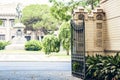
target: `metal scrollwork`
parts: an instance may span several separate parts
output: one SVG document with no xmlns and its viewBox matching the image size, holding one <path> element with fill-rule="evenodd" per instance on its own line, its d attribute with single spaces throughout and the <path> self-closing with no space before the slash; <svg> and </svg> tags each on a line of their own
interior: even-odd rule
<svg viewBox="0 0 120 80">
<path fill-rule="evenodd" d="M 103 20 L 103 16 L 100 14 L 99 13 L 96 17 L 97 20 Z"/>
<path fill-rule="evenodd" d="M 82 14 L 78 15 L 78 19 L 81 20 L 85 19 L 84 18 L 84 16 L 85 15 Z"/>
<path fill-rule="evenodd" d="M 71 28 L 72 26 L 74 30 L 83 30 L 84 28 L 84 27 L 83 24 L 84 26 L 83 22 L 79 23 L 79 25 L 75 24 L 75 23 L 72 19 L 71 22 Z"/>
</svg>

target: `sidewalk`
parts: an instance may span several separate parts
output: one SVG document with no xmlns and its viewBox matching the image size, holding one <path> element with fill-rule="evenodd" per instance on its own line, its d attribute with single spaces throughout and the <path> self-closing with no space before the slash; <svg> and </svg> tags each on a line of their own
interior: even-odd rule
<svg viewBox="0 0 120 80">
<path fill-rule="evenodd" d="M 71 61 L 70 57 L 68 58 L 61 57 L 53 56 L 46 55 L 40 52 L 40 53 L 35 52 L 37 53 L 32 52 L 34 53 L 29 52 L 31 53 L 27 52 L 27 53 L 17 51 L 15 52 L 6 52 L 8 53 L 4 52 L 0 52 L 0 61 Z M 58 54 L 59 54 L 59 53 L 58 52 Z"/>
</svg>

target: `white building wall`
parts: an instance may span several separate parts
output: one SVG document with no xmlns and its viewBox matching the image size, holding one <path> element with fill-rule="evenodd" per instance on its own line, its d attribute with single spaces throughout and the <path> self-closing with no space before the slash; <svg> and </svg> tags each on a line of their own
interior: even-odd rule
<svg viewBox="0 0 120 80">
<path fill-rule="evenodd" d="M 105 41 L 105 50 L 120 51 L 120 0 L 102 0 L 101 6 L 106 14 L 106 22 L 107 26 L 105 32 L 105 38 L 106 36 Z"/>
<path fill-rule="evenodd" d="M 0 35 L 5 35 L 5 41 L 10 41 L 11 40 L 12 32 L 13 32 L 12 29 L 11 22 L 10 21 L 11 19 L 14 20 L 16 16 L 16 8 L 15 10 L 16 6 L 14 3 L 14 5 L 12 4 L 3 4 L 5 5 L 1 4 L 0 5 L 0 19 L 5 21 L 4 25 L 5 23 L 5 26 L 1 25 L 0 28 Z"/>
</svg>

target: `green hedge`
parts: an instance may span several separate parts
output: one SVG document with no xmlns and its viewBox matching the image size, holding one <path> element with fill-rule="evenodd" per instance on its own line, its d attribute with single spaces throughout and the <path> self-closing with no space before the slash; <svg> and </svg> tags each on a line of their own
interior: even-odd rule
<svg viewBox="0 0 120 80">
<path fill-rule="evenodd" d="M 0 50 L 3 50 L 5 47 L 6 46 L 11 43 L 3 41 L 0 41 Z"/>
<path fill-rule="evenodd" d="M 43 49 L 45 52 L 45 54 L 50 54 L 52 52 L 59 52 L 60 48 L 60 42 L 56 36 L 52 35 L 46 35 L 43 39 L 42 43 L 43 45 Z"/>
<path fill-rule="evenodd" d="M 86 80 L 120 80 L 120 55 L 118 53 L 114 56 L 103 56 L 99 55 L 93 56 L 88 56 L 86 59 Z"/>
<path fill-rule="evenodd" d="M 26 42 L 25 46 L 25 50 L 32 51 L 38 51 L 42 49 L 42 47 L 40 41 L 36 40 L 31 40 L 27 42 Z"/>
</svg>

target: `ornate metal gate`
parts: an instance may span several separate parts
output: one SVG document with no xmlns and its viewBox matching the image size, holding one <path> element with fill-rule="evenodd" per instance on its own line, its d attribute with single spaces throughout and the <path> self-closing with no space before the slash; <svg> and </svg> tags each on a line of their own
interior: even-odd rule
<svg viewBox="0 0 120 80">
<path fill-rule="evenodd" d="M 72 19 L 71 22 L 71 53 L 72 67 L 72 75 L 75 76 L 82 78 L 80 79 L 85 79 L 85 32 L 84 19 L 83 20 L 83 21 L 77 25 Z"/>
</svg>

